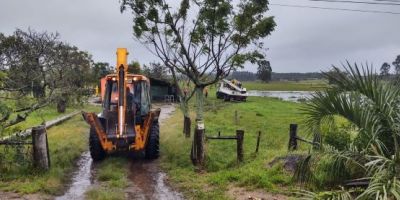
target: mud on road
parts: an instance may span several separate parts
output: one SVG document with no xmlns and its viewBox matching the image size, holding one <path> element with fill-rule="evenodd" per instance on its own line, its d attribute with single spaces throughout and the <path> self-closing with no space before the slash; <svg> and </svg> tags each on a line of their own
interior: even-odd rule
<svg viewBox="0 0 400 200">
<path fill-rule="evenodd" d="M 136 159 L 130 161 L 130 168 L 129 166 L 130 173 L 128 177 L 130 182 L 130 186 L 125 190 L 128 199 L 153 199 L 174 200 L 178 200 L 183 199 L 183 195 L 178 192 L 169 186 L 166 179 L 167 177 L 165 173 L 160 170 L 158 160 L 150 161 L 142 159 Z M 157 104 L 152 107 L 161 108 L 161 111 L 159 119 L 161 125 L 165 120 L 169 118 L 171 114 L 175 111 L 175 106 L 166 104 Z"/>
</svg>

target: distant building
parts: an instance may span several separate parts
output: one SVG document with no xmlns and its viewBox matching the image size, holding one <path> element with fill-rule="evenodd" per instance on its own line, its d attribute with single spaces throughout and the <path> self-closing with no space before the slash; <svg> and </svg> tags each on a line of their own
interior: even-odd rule
<svg viewBox="0 0 400 200">
<path fill-rule="evenodd" d="M 164 80 L 157 79 L 153 78 L 150 78 L 151 92 L 151 99 L 154 101 L 162 101 L 166 98 L 164 97 L 168 95 L 174 96 L 174 99 L 177 100 L 178 98 L 177 88 L 176 85 Z"/>
</svg>

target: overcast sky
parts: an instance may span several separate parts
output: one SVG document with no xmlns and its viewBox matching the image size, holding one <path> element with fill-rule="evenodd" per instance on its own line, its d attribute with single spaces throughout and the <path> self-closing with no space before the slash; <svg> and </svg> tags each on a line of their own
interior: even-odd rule
<svg viewBox="0 0 400 200">
<path fill-rule="evenodd" d="M 338 65 L 345 60 L 355 62 L 372 63 L 375 68 L 379 68 L 383 62 L 393 62 L 396 56 L 400 54 L 400 15 L 366 13 L 300 8 L 283 7 L 271 4 L 269 14 L 275 16 L 277 27 L 270 37 L 265 40 L 265 46 L 269 48 L 267 54 L 274 72 L 316 72 L 329 69 L 332 64 Z M 38 31 L 59 32 L 62 40 L 74 45 L 92 54 L 95 61 L 115 63 L 115 52 L 117 47 L 128 47 L 130 54 L 129 60 L 135 59 L 143 64 L 158 60 L 153 56 L 141 45 L 134 41 L 132 33 L 132 25 L 130 12 L 119 13 L 119 0 L 0 0 L 0 33 L 11 34 L 18 28 L 25 30 L 29 27 Z M 269 0 L 273 4 L 307 5 L 312 6 L 367 10 L 380 10 L 396 12 L 400 13 L 400 6 L 385 6 L 358 4 L 344 4 L 320 2 L 313 2 L 306 0 Z M 255 71 L 257 66 L 247 65 L 246 70 Z"/>
</svg>

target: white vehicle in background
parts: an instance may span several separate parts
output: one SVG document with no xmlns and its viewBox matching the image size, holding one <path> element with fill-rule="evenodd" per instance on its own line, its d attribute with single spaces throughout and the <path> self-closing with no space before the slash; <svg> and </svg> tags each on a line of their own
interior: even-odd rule
<svg viewBox="0 0 400 200">
<path fill-rule="evenodd" d="M 243 88 L 241 83 L 239 81 L 235 80 L 230 81 L 225 79 L 223 79 L 218 85 L 216 95 L 218 99 L 223 99 L 226 101 L 246 101 L 247 95 L 247 93 L 246 88 Z"/>
</svg>

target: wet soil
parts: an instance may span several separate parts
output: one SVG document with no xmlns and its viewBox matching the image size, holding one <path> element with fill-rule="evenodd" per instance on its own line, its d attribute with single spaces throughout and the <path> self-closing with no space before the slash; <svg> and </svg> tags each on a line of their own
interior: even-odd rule
<svg viewBox="0 0 400 200">
<path fill-rule="evenodd" d="M 6 192 L 0 191 L 0 200 L 48 200 L 52 199 L 52 197 L 48 195 L 40 194 L 30 194 L 24 195 L 16 193 L 10 192 Z"/>
<path fill-rule="evenodd" d="M 157 161 L 132 161 L 130 165 L 130 176 L 129 174 L 130 186 L 125 190 L 127 199 L 153 199 L 174 200 L 178 200 L 183 199 L 183 195 L 176 191 L 167 184 L 167 178 L 166 174 L 159 169 Z"/>
<path fill-rule="evenodd" d="M 232 199 L 239 200 L 287 200 L 290 198 L 286 196 L 281 194 L 277 194 L 269 193 L 259 189 L 257 190 L 247 190 L 244 188 L 232 186 L 230 186 L 227 192 L 227 193 Z"/>
<path fill-rule="evenodd" d="M 73 173 L 72 183 L 66 193 L 62 196 L 57 197 L 54 199 L 59 200 L 84 199 L 85 192 L 88 190 L 93 183 L 92 168 L 92 160 L 89 152 L 84 152 L 80 158 L 78 162 L 79 169 Z"/>
<path fill-rule="evenodd" d="M 158 160 L 150 161 L 140 158 L 135 158 L 130 160 L 129 165 L 129 176 L 128 174 L 129 185 L 125 190 L 126 199 L 149 199 L 178 200 L 183 199 L 183 196 L 178 192 L 170 187 L 167 183 L 167 177 L 165 173 L 160 170 Z M 78 162 L 79 169 L 74 173 L 70 187 L 64 195 L 56 198 L 56 200 L 68 200 L 73 199 L 75 200 L 84 199 L 86 191 L 91 188 L 97 186 L 93 179 L 95 171 L 95 166 L 92 166 L 92 161 L 89 152 L 84 152 Z M 161 114 L 160 112 L 159 122 L 162 123 L 175 111 L 175 106 L 171 104 L 154 104 L 153 108 L 161 108 Z"/>
<path fill-rule="evenodd" d="M 165 173 L 160 170 L 158 161 L 149 161 L 141 159 L 136 159 L 130 161 L 130 173 L 128 177 L 130 182 L 130 186 L 125 190 L 127 199 L 153 199 L 174 200 L 178 200 L 183 199 L 183 195 L 178 192 L 168 185 L 167 176 Z M 175 107 L 172 105 L 163 104 L 163 105 L 157 104 L 152 107 L 161 108 L 161 114 L 160 112 L 159 122 L 162 123 L 175 111 Z"/>
</svg>

